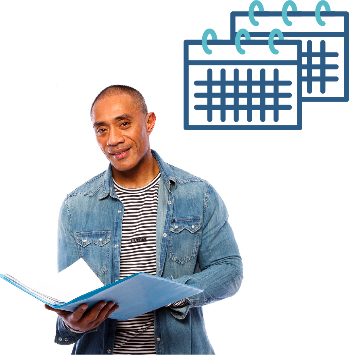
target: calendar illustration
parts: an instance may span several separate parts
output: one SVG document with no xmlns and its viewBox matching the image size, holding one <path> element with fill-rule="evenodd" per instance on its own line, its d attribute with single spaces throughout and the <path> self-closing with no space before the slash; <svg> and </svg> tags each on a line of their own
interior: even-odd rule
<svg viewBox="0 0 349 355">
<path fill-rule="evenodd" d="M 349 101 L 349 12 L 331 12 L 327 1 L 320 1 L 313 12 L 297 11 L 294 1 L 286 1 L 281 11 L 269 12 L 265 11 L 260 1 L 252 1 L 248 12 L 231 12 L 230 40 L 219 40 L 212 28 L 205 31 L 201 40 L 184 40 L 184 130 L 222 130 L 226 129 L 243 130 L 302 130 L 302 102 L 330 102 Z M 324 7 L 326 11 L 319 11 Z"/>
<path fill-rule="evenodd" d="M 233 39 L 240 28 L 244 28 L 249 32 L 251 39 L 256 38 L 268 38 L 270 31 L 276 28 L 281 30 L 285 39 L 298 39 L 302 41 L 302 63 L 303 101 L 312 102 L 330 102 L 349 101 L 349 63 L 345 65 L 349 58 L 349 12 L 321 12 L 321 16 L 326 23 L 323 27 L 316 22 L 315 12 L 311 12 L 293 11 L 288 13 L 289 20 L 292 21 L 292 26 L 287 26 L 282 19 L 282 12 L 255 11 L 254 15 L 259 24 L 256 28 L 249 22 L 249 12 L 231 12 L 231 35 Z"/>
<path fill-rule="evenodd" d="M 249 129 L 250 125 L 258 126 L 258 129 L 301 129 L 302 102 L 301 97 L 302 89 L 301 82 L 300 53 L 301 41 L 279 41 L 280 54 L 277 58 L 271 54 L 269 50 L 268 41 L 258 40 L 252 41 L 242 40 L 241 45 L 247 49 L 243 60 L 233 44 L 229 41 L 221 41 L 208 41 L 212 49 L 212 54 L 209 61 L 202 50 L 201 41 L 186 41 L 186 54 L 188 55 L 187 78 L 193 78 L 186 88 L 189 99 L 187 108 L 195 112 L 187 123 L 191 129 L 222 129 L 222 127 L 229 127 L 233 124 L 235 129 Z"/>
</svg>

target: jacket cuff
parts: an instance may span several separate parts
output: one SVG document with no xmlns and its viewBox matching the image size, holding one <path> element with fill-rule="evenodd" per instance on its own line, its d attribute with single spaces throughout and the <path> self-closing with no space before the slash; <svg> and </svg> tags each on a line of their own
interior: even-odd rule
<svg viewBox="0 0 349 355">
<path fill-rule="evenodd" d="M 69 331 L 71 333 L 76 334 L 80 334 L 85 332 L 83 331 L 79 331 L 72 328 L 63 321 L 65 320 L 62 320 L 62 323 L 65 329 Z"/>
<path fill-rule="evenodd" d="M 170 312 L 173 317 L 180 320 L 184 319 L 187 315 L 189 311 L 190 307 L 190 305 L 187 305 L 187 306 L 179 308 L 180 307 L 175 308 L 171 308 L 170 306 L 171 311 Z"/>
<path fill-rule="evenodd" d="M 189 303 L 193 306 L 201 306 L 207 304 L 207 298 L 208 294 L 203 289 L 202 291 L 194 295 L 187 298 L 186 298 Z M 177 279 L 171 279 L 174 281 L 190 286 L 197 287 L 194 285 L 190 285 L 194 282 L 190 280 L 193 278 L 189 275 L 185 275 Z"/>
<path fill-rule="evenodd" d="M 98 327 L 95 328 L 88 331 L 79 333 L 70 331 L 64 326 L 64 323 L 62 319 L 58 315 L 56 326 L 56 331 L 55 342 L 60 345 L 69 345 L 74 343 L 80 339 L 83 335 L 92 332 L 96 332 L 98 328 Z"/>
<path fill-rule="evenodd" d="M 184 319 L 187 315 L 191 306 L 192 306 L 192 301 L 191 303 L 190 298 L 186 298 L 186 300 L 188 303 L 188 304 L 182 307 L 173 307 L 171 303 L 169 306 L 171 315 L 175 318 L 180 320 Z M 191 277 L 187 275 L 185 275 L 177 279 L 173 279 L 172 275 L 170 278 L 170 279 L 180 283 L 185 284 Z"/>
</svg>

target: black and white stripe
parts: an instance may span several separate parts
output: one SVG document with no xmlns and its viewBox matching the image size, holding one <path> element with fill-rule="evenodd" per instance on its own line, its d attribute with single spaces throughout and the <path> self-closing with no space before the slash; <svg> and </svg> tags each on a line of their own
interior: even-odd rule
<svg viewBox="0 0 349 355">
<path fill-rule="evenodd" d="M 130 189 L 122 187 L 114 182 L 116 193 L 124 206 L 124 212 L 122 224 L 122 236 L 120 256 L 120 279 L 124 278 L 140 271 L 156 275 L 156 223 L 158 196 L 158 189 L 160 177 L 160 172 L 154 180 L 142 188 Z M 135 318 L 125 321 L 118 321 L 117 323 L 113 354 L 156 354 L 154 338 L 154 312 L 152 311 Z"/>
</svg>

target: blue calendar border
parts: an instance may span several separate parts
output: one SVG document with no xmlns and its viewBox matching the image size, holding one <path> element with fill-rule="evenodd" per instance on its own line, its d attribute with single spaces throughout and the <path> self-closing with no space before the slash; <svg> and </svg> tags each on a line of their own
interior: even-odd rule
<svg viewBox="0 0 349 355">
<path fill-rule="evenodd" d="M 202 45 L 202 40 L 185 40 L 184 43 L 184 129 L 187 130 L 302 130 L 302 71 L 301 67 L 302 59 L 302 42 L 299 40 L 286 40 L 282 41 L 276 40 L 274 41 L 275 45 L 297 45 L 297 59 L 295 60 L 284 61 L 278 60 L 252 60 L 248 61 L 228 60 L 199 60 L 189 60 L 189 45 Z M 222 125 L 190 125 L 189 120 L 189 65 L 222 65 L 230 63 L 229 64 L 249 65 L 253 64 L 260 65 L 268 64 L 289 65 L 297 65 L 297 125 Z M 235 41 L 227 40 L 208 40 L 207 42 L 210 47 L 217 45 L 235 45 Z M 257 40 L 251 41 L 245 40 L 241 40 L 241 45 L 245 46 L 252 45 L 268 45 L 268 40 Z"/>
<path fill-rule="evenodd" d="M 344 11 L 320 11 L 321 17 L 344 17 L 344 32 L 308 32 L 304 33 L 296 32 L 283 32 L 284 37 L 344 37 L 344 59 L 343 63 L 349 63 L 349 13 Z M 349 64 L 346 65 L 344 65 L 344 93 L 343 97 L 323 97 L 319 96 L 315 97 L 303 97 L 302 102 L 349 102 Z M 245 11 L 233 11 L 230 15 L 230 37 L 233 42 L 235 40 L 236 32 L 236 17 L 249 17 L 249 12 Z M 287 11 L 287 17 L 314 17 L 315 22 L 315 11 Z M 282 11 L 254 11 L 254 17 L 282 17 Z M 250 32 L 250 37 L 269 37 L 270 32 Z"/>
</svg>

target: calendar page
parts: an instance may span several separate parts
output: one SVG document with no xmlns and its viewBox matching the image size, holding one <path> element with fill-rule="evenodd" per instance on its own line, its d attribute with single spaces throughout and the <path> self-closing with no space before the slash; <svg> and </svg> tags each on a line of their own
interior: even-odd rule
<svg viewBox="0 0 349 355">
<path fill-rule="evenodd" d="M 208 41 L 213 53 L 208 57 L 202 49 L 202 41 L 185 41 L 185 129 L 301 129 L 302 106 L 301 51 L 301 41 L 274 41 L 275 46 L 279 49 L 279 53 L 276 57 L 269 49 L 268 41 L 258 40 L 250 41 L 242 40 L 241 44 L 245 49 L 244 56 L 238 52 L 234 43 L 230 41 L 219 41 Z"/>
<path fill-rule="evenodd" d="M 282 12 L 254 11 L 254 18 L 259 22 L 258 26 L 254 26 L 250 21 L 248 12 L 231 12 L 231 37 L 234 38 L 238 30 L 242 28 L 246 29 L 249 33 L 252 39 L 268 38 L 271 31 L 275 28 L 280 29 L 285 39 L 297 39 L 302 41 L 302 89 L 303 101 L 314 102 L 349 101 L 349 89 L 348 85 L 349 73 L 349 45 L 348 47 L 349 35 L 348 31 L 349 25 L 349 14 L 346 12 L 339 12 L 327 11 L 321 12 L 321 16 L 326 25 L 322 26 L 316 21 L 315 12 L 288 11 L 288 18 L 292 24 L 287 26 L 282 18 Z"/>
</svg>

